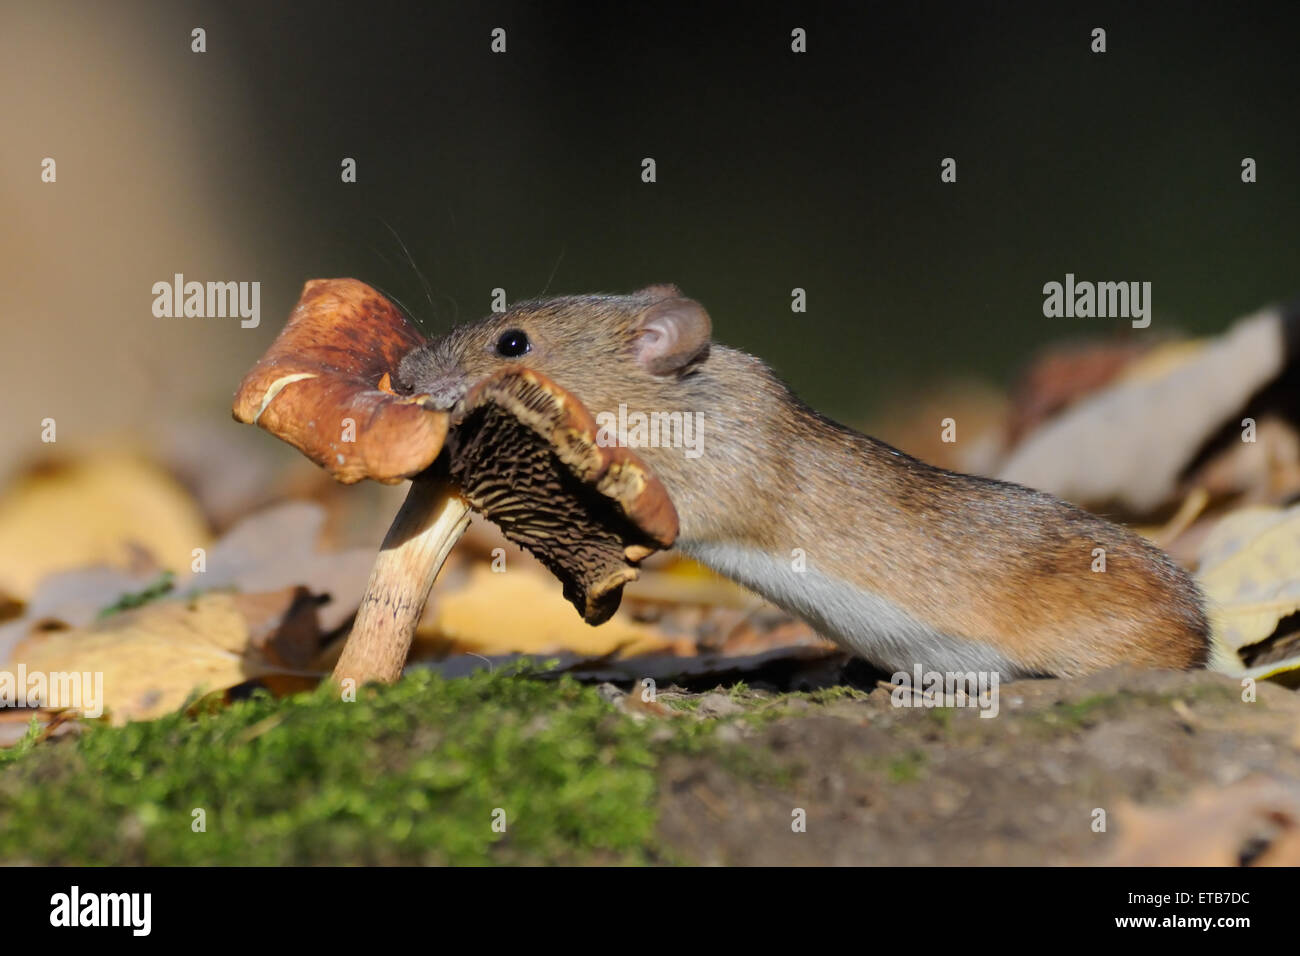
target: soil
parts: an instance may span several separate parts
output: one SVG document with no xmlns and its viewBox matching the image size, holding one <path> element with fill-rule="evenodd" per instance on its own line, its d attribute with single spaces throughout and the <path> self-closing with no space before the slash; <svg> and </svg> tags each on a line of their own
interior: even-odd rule
<svg viewBox="0 0 1300 956">
<path fill-rule="evenodd" d="M 1132 804 L 1176 808 L 1197 791 L 1218 790 L 1256 777 L 1278 782 L 1288 794 L 1300 794 L 1300 696 L 1280 686 L 1259 685 L 1254 702 L 1244 701 L 1241 681 L 1215 674 L 1123 670 L 1070 680 L 1035 680 L 1002 685 L 998 716 L 988 720 L 975 708 L 894 707 L 885 687 L 828 701 L 780 698 L 753 691 L 682 696 L 700 719 L 724 721 L 718 730 L 729 744 L 727 759 L 672 755 L 658 766 L 659 833 L 666 857 L 707 864 L 1017 865 L 1103 863 L 1137 839 L 1134 827 L 1123 825 Z M 750 719 L 769 702 L 782 708 L 782 716 L 766 724 Z M 1246 860 L 1261 847 L 1242 837 L 1239 855 Z M 805 832 L 796 832 L 796 809 L 806 812 Z M 1105 811 L 1106 831 L 1097 832 L 1098 810 Z M 1163 850 L 1151 848 L 1153 864 Z"/>
</svg>

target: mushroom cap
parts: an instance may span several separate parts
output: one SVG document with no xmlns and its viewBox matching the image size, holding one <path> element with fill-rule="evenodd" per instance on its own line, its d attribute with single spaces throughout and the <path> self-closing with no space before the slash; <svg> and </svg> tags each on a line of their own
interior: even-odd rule
<svg viewBox="0 0 1300 956">
<path fill-rule="evenodd" d="M 665 489 L 643 461 L 625 447 L 600 445 L 596 422 L 583 403 L 543 374 L 522 366 L 509 366 L 476 385 L 463 401 L 448 439 L 450 478 L 459 485 L 468 503 L 499 526 L 506 537 L 530 551 L 562 582 L 564 594 L 589 624 L 603 623 L 618 609 L 624 584 L 637 577 L 637 565 L 645 556 L 672 545 L 678 533 L 678 515 Z"/>
<path fill-rule="evenodd" d="M 345 278 L 308 280 L 284 329 L 243 380 L 234 400 L 233 415 L 241 422 L 259 425 L 298 449 L 342 483 L 353 483 L 366 478 L 393 484 L 422 472 L 437 458 L 446 437 L 449 415 L 421 407 L 422 395 L 400 396 L 391 391 L 389 375 L 408 351 L 424 343 L 425 339 L 385 296 L 358 280 Z"/>
</svg>

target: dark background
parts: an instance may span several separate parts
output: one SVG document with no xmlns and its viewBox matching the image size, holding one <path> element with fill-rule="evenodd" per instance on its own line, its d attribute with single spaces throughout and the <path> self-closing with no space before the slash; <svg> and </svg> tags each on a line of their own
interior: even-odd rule
<svg viewBox="0 0 1300 956">
<path fill-rule="evenodd" d="M 65 344 L 49 324 L 75 335 L 86 307 L 58 307 L 91 258 L 119 256 L 96 300 L 149 338 L 151 357 L 120 356 L 102 386 L 135 376 L 191 412 L 222 414 L 239 377 L 277 332 L 306 278 L 353 274 L 398 298 L 430 334 L 488 311 L 492 287 L 503 286 L 512 302 L 541 294 L 625 290 L 671 280 L 709 307 L 718 339 L 762 355 L 814 405 L 851 419 L 927 382 L 979 375 L 1004 384 L 1046 342 L 1125 329 L 1125 320 L 1043 318 L 1041 286 L 1072 271 L 1081 279 L 1151 281 L 1156 314 L 1151 330 L 1219 331 L 1235 316 L 1296 294 L 1300 173 L 1295 4 L 1002 5 L 985 3 L 724 5 L 501 3 L 145 3 L 33 5 L 50 24 L 17 40 L 32 64 L 7 95 L 32 107 L 23 118 L 31 149 L 3 148 L 6 168 L 39 203 L 61 202 L 63 219 L 34 244 L 11 232 L 30 264 L 54 264 L 55 277 L 39 287 L 48 335 L 30 344 L 23 366 L 56 367 Z M 262 328 L 242 331 L 236 322 L 153 318 L 149 286 L 177 271 L 189 278 L 262 281 Z M 30 118 L 94 121 L 92 102 L 140 107 L 154 133 L 63 143 L 56 128 L 30 130 Z M 145 237 L 129 254 L 111 229 L 88 248 L 72 248 L 78 231 L 105 228 L 97 197 L 130 188 L 134 210 L 113 225 Z M 37 190 L 35 159 L 61 147 L 59 200 Z M 138 153 L 175 181 L 103 171 Z M 207 28 L 207 54 L 189 52 L 190 27 Z M 958 183 L 940 183 L 940 159 L 958 159 Z M 358 184 L 340 183 L 342 157 L 358 160 Z M 808 290 L 808 313 L 790 313 L 792 287 Z M 492 55 L 489 32 L 505 27 L 509 52 Z M 790 52 L 790 30 L 808 30 L 808 53 Z M 1089 52 L 1094 26 L 1107 29 L 1108 53 Z M 1241 183 L 1242 157 L 1257 159 L 1259 182 Z M 641 183 L 640 160 L 657 159 L 658 183 Z M 7 297 L 7 322 L 25 306 L 24 293 Z M 195 238 L 216 236 L 226 244 L 215 254 Z M 25 226 L 41 232 L 39 205 Z"/>
</svg>

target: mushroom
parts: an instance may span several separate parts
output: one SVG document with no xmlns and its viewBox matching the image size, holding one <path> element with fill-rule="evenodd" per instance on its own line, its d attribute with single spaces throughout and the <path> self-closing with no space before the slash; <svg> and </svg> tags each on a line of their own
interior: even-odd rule
<svg viewBox="0 0 1300 956">
<path fill-rule="evenodd" d="M 444 443 L 449 416 L 422 408 L 420 396 L 401 397 L 392 390 L 390 372 L 407 352 L 423 343 L 425 339 L 387 299 L 365 284 L 353 279 L 309 280 L 283 331 L 245 377 L 235 397 L 233 415 L 240 422 L 259 425 L 294 446 L 342 483 L 349 484 L 368 478 L 391 484 L 420 474 L 435 460 Z"/>
<path fill-rule="evenodd" d="M 423 408 L 420 396 L 401 397 L 392 390 L 390 372 L 407 352 L 423 343 L 423 337 L 385 297 L 357 279 L 308 281 L 284 329 L 243 380 L 234 400 L 233 415 L 240 422 L 259 425 L 292 445 L 343 484 L 369 478 L 388 484 L 414 478 L 410 492 L 384 539 L 350 635 L 335 669 L 336 679 L 393 681 L 399 676 L 431 585 L 450 551 L 468 525 L 468 507 L 444 477 L 422 475 L 442 452 L 450 416 Z"/>
<path fill-rule="evenodd" d="M 461 404 L 455 418 L 424 406 L 426 395 L 398 395 L 390 380 L 403 355 L 423 343 L 423 337 L 387 299 L 357 279 L 309 281 L 284 330 L 244 379 L 234 401 L 234 418 L 259 425 L 294 446 L 344 484 L 368 478 L 391 484 L 410 478 L 413 486 L 384 539 L 349 636 L 333 675 L 335 680 L 391 682 L 399 677 L 434 579 L 468 524 L 470 506 L 498 524 L 507 538 L 528 549 L 562 581 L 565 595 L 591 625 L 602 623 L 618 609 L 624 584 L 636 577 L 638 563 L 654 551 L 671 546 L 677 535 L 677 514 L 663 486 L 642 461 L 626 448 L 601 446 L 594 418 L 576 397 L 539 372 L 511 365 L 478 384 Z"/>
</svg>

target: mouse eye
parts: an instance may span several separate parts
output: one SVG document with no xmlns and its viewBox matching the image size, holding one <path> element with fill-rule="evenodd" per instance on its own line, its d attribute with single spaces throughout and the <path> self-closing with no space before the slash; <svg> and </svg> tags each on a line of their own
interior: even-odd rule
<svg viewBox="0 0 1300 956">
<path fill-rule="evenodd" d="M 522 356 L 531 350 L 531 344 L 526 333 L 518 329 L 512 329 L 503 333 L 497 341 L 496 350 L 499 355 L 512 358 Z"/>
</svg>

